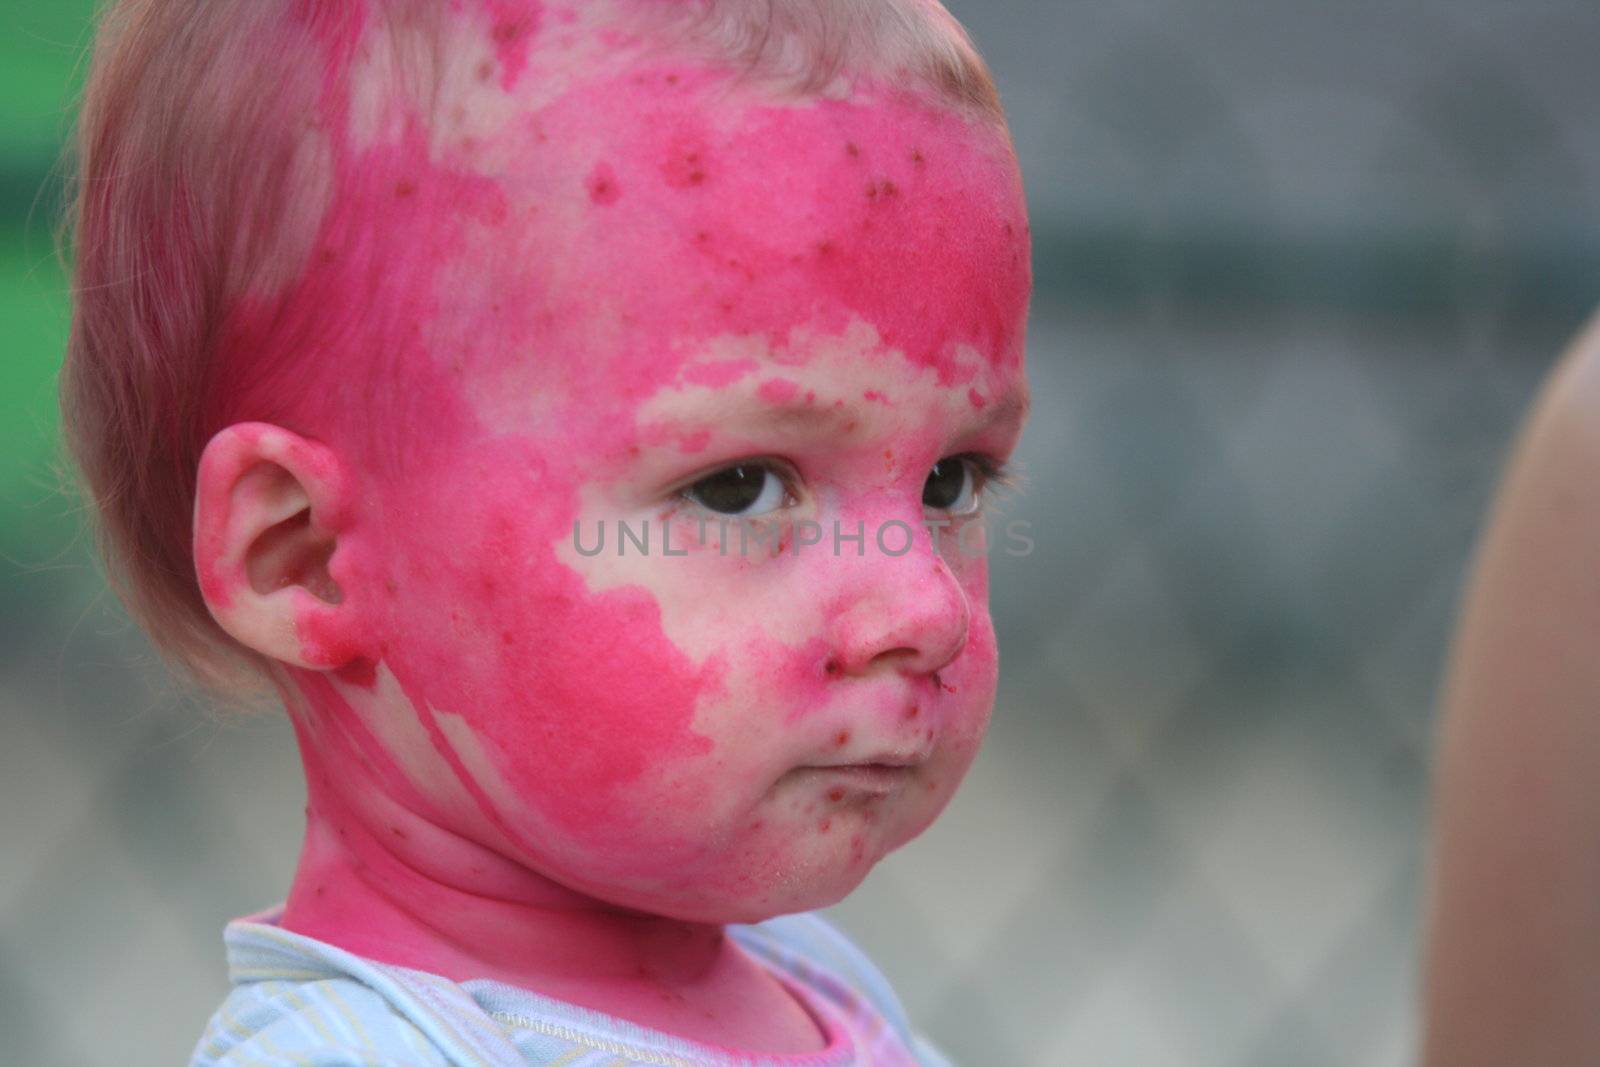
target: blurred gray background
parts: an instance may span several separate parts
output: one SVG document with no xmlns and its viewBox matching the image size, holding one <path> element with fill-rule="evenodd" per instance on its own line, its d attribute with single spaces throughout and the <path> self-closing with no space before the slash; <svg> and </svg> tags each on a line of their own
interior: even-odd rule
<svg viewBox="0 0 1600 1067">
<path fill-rule="evenodd" d="M 1590 2 L 1404 3 L 952 1 L 990 61 L 1006 99 L 1032 197 L 1038 288 L 1030 354 L 1037 410 L 1021 455 L 1030 487 L 1003 507 L 1039 532 L 1030 558 L 992 557 L 1004 672 L 992 734 L 962 793 L 926 836 L 890 858 L 833 914 L 890 975 L 914 1017 L 964 1065 L 1401 1065 L 1415 1054 L 1418 929 L 1433 699 L 1462 572 L 1512 434 L 1543 373 L 1600 295 L 1600 8 Z M 22 1065 L 179 1064 L 225 990 L 221 924 L 282 896 L 297 852 L 301 790 L 287 729 L 275 719 L 218 719 L 169 684 L 94 576 L 71 503 L 53 491 L 51 381 L 64 333 L 65 285 L 51 259 L 48 168 L 67 123 L 88 4 L 6 2 L 0 54 L 0 304 L 8 350 L 0 362 L 0 442 L 13 458 L 0 487 L 0 1061 Z"/>
</svg>

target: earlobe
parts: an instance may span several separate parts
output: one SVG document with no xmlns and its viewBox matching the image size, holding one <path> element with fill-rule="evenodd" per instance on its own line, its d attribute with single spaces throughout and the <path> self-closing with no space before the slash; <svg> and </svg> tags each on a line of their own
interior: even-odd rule
<svg viewBox="0 0 1600 1067">
<path fill-rule="evenodd" d="M 330 568 L 347 528 L 343 474 L 338 458 L 326 447 L 281 428 L 263 423 L 240 423 L 223 429 L 208 443 L 199 465 L 194 516 L 194 559 L 202 595 L 218 624 L 241 644 L 273 660 L 300 667 L 326 670 L 341 667 L 362 655 L 354 611 Z"/>
</svg>

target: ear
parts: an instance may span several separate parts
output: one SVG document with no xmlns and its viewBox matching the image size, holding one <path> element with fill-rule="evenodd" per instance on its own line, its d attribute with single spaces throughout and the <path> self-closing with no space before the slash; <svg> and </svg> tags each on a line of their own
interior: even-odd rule
<svg viewBox="0 0 1600 1067">
<path fill-rule="evenodd" d="M 340 549 L 340 535 L 346 532 L 345 486 L 341 464 L 328 448 L 279 427 L 261 423 L 239 423 L 221 430 L 208 442 L 199 464 L 194 517 L 194 557 L 200 588 L 208 608 L 221 627 L 243 645 L 275 661 L 312 669 L 336 669 L 363 655 L 355 614 L 330 567 Z"/>
</svg>

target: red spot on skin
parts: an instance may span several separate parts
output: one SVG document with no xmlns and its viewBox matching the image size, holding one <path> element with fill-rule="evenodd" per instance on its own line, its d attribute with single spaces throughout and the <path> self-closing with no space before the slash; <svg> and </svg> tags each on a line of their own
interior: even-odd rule
<svg viewBox="0 0 1600 1067">
<path fill-rule="evenodd" d="M 403 179 L 395 184 L 395 197 L 400 198 L 409 197 L 415 193 L 416 189 L 415 183 L 409 180 Z"/>
<path fill-rule="evenodd" d="M 878 390 L 866 390 L 863 394 L 863 398 L 870 402 L 881 403 L 879 404 L 890 405 L 888 397 Z"/>
<path fill-rule="evenodd" d="M 926 161 L 920 149 L 913 148 L 910 159 L 914 165 L 920 166 Z"/>
<path fill-rule="evenodd" d="M 836 802 L 841 801 L 846 793 L 842 787 L 832 787 L 826 794 L 829 800 Z"/>
<path fill-rule="evenodd" d="M 484 60 L 479 63 L 475 68 L 474 72 L 476 80 L 480 82 L 487 82 L 492 78 L 494 71 L 494 66 L 490 61 Z"/>
<path fill-rule="evenodd" d="M 616 202 L 621 194 L 613 169 L 608 163 L 600 162 L 590 172 L 586 184 L 591 201 L 600 205 L 608 205 Z"/>
<path fill-rule="evenodd" d="M 705 449 L 711 438 L 711 430 L 703 429 L 683 437 L 679 445 L 680 451 L 687 453 L 697 453 Z"/>
<path fill-rule="evenodd" d="M 982 409 L 987 406 L 988 401 L 974 388 L 968 388 L 968 394 L 969 402 L 974 409 Z"/>
<path fill-rule="evenodd" d="M 821 832 L 828 832 L 831 827 L 831 818 L 823 818 L 818 825 L 818 827 Z"/>
<path fill-rule="evenodd" d="M 912 704 L 907 707 L 904 717 L 908 720 L 916 719 L 920 714 L 920 707 L 916 704 Z"/>
<path fill-rule="evenodd" d="M 835 738 L 835 743 L 837 747 L 843 747 L 849 742 L 850 734 L 848 730 L 840 730 Z"/>
<path fill-rule="evenodd" d="M 709 154 L 704 141 L 697 137 L 681 136 L 671 142 L 661 166 L 661 172 L 667 185 L 676 189 L 693 189 L 704 185 L 708 179 L 708 164 Z"/>
<path fill-rule="evenodd" d="M 860 148 L 855 142 L 847 142 L 845 148 L 846 154 L 852 158 L 859 158 L 860 154 Z"/>
<path fill-rule="evenodd" d="M 866 189 L 866 196 L 868 200 L 874 202 L 891 198 L 897 196 L 899 191 L 898 186 L 892 181 L 884 179 L 874 182 L 869 182 Z"/>
</svg>

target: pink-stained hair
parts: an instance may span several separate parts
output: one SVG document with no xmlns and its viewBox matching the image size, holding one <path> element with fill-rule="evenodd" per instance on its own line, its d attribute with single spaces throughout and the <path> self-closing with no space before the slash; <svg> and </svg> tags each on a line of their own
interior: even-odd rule
<svg viewBox="0 0 1600 1067">
<path fill-rule="evenodd" d="M 250 355 L 223 335 L 241 299 L 314 298 L 295 288 L 335 193 L 325 138 L 316 129 L 331 87 L 348 89 L 349 41 L 372 25 L 397 53 L 392 69 L 414 99 L 427 100 L 434 62 L 415 52 L 416 40 L 442 42 L 446 0 L 108 0 L 101 21 L 79 115 L 73 197 L 68 222 L 73 260 L 73 311 L 60 385 L 64 437 L 86 488 L 112 584 L 163 654 L 202 683 L 227 693 L 253 686 L 263 663 L 220 630 L 201 597 L 192 554 L 191 531 L 198 460 L 210 435 L 226 423 L 230 391 L 253 379 L 294 376 L 301 367 L 231 365 Z M 900 74 L 931 87 L 953 105 L 1004 126 L 993 81 L 963 31 L 935 0 L 617 0 L 617 10 L 661 29 L 663 44 L 733 65 L 781 91 L 820 93 L 841 73 Z M 320 317 L 300 308 L 288 317 L 314 322 Z"/>
</svg>

